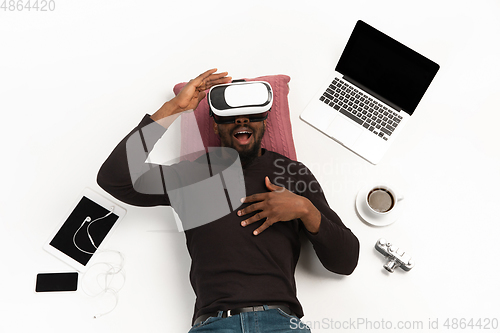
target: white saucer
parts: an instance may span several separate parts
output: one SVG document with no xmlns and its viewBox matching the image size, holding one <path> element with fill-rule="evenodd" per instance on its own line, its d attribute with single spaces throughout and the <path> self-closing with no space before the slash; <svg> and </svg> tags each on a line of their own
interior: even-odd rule
<svg viewBox="0 0 500 333">
<path fill-rule="evenodd" d="M 398 201 L 396 207 L 391 212 L 381 215 L 377 216 L 373 216 L 368 207 L 365 199 L 369 190 L 373 187 L 367 187 L 360 190 L 357 195 L 355 204 L 358 215 L 363 221 L 371 225 L 378 226 L 386 226 L 391 224 L 395 222 L 399 217 L 404 207 L 405 199 Z"/>
</svg>

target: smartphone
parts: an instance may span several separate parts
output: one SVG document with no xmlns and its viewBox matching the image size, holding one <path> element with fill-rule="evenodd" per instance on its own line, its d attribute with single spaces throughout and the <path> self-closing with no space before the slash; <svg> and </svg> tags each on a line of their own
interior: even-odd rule
<svg viewBox="0 0 500 333">
<path fill-rule="evenodd" d="M 36 285 L 35 292 L 49 292 L 72 291 L 76 291 L 78 283 L 78 272 L 66 272 L 64 273 L 41 273 L 37 274 Z"/>
</svg>

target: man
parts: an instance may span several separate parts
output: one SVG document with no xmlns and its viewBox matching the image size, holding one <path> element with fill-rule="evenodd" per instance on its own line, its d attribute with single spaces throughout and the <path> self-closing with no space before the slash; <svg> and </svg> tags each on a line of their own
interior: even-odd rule
<svg viewBox="0 0 500 333">
<path fill-rule="evenodd" d="M 329 207 L 317 181 L 305 166 L 276 153 L 262 149 L 260 145 L 266 126 L 266 120 L 259 121 L 247 115 L 234 116 L 234 123 L 222 124 L 218 116 L 214 115 L 214 132 L 220 136 L 221 146 L 232 148 L 238 152 L 243 168 L 246 197 L 242 199 L 242 205 L 230 213 L 214 221 L 185 231 L 188 250 L 192 260 L 190 276 L 191 283 L 197 297 L 194 311 L 192 332 L 222 331 L 227 332 L 309 332 L 309 329 L 299 330 L 305 325 L 298 325 L 298 318 L 303 317 L 303 310 L 296 296 L 294 273 L 300 251 L 299 232 L 303 231 L 312 244 L 318 257 L 326 269 L 339 274 L 350 275 L 357 265 L 359 250 L 359 241 Z M 116 198 L 130 204 L 142 206 L 170 205 L 173 199 L 166 194 L 146 194 L 138 192 L 132 180 L 129 168 L 136 163 L 144 164 L 144 157 L 132 162 L 126 151 L 126 140 L 146 126 L 154 126 L 158 133 L 150 136 L 148 140 L 157 141 L 172 121 L 172 116 L 196 108 L 210 87 L 231 81 L 226 72 L 217 74 L 215 69 L 207 71 L 189 82 L 176 97 L 166 103 L 151 116 L 146 115 L 141 122 L 115 149 L 102 166 L 97 179 L 99 185 Z M 166 179 L 197 163 L 184 161 L 177 166 L 164 167 L 161 172 Z M 288 189 L 274 184 L 287 184 Z"/>
</svg>

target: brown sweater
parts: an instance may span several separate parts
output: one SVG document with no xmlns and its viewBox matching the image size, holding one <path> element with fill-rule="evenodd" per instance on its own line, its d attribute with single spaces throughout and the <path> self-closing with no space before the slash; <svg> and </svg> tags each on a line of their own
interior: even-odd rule
<svg viewBox="0 0 500 333">
<path fill-rule="evenodd" d="M 321 213 L 321 224 L 318 234 L 310 234 L 299 220 L 276 223 L 256 237 L 252 233 L 262 222 L 258 222 L 246 227 L 241 227 L 240 222 L 249 216 L 238 217 L 236 211 L 247 204 L 234 208 L 232 212 L 212 222 L 185 231 L 188 250 L 192 260 L 190 275 L 190 281 L 196 295 L 196 302 L 193 316 L 193 320 L 200 315 L 216 311 L 263 304 L 284 304 L 289 306 L 299 317 L 303 317 L 303 310 L 296 296 L 296 287 L 294 274 L 300 251 L 299 233 L 303 231 L 311 242 L 318 257 L 325 268 L 335 273 L 346 275 L 351 274 L 357 265 L 359 253 L 359 243 L 357 238 L 342 222 L 336 213 L 330 208 L 318 183 L 310 171 L 302 164 L 274 152 L 263 150 L 262 154 L 243 169 L 246 195 L 267 192 L 264 179 L 267 175 L 274 184 L 287 187 L 290 191 L 308 198 Z M 134 134 L 141 133 L 146 153 L 152 149 L 153 145 L 164 133 L 165 129 L 152 121 L 148 115 L 121 141 L 101 167 L 97 177 L 98 184 L 106 191 L 119 200 L 132 205 L 145 206 L 170 205 L 170 201 L 164 186 L 165 182 L 158 178 L 157 194 L 143 194 L 134 189 L 129 170 L 129 165 L 144 164 L 144 156 L 137 156 L 137 161 L 129 161 L 127 155 L 127 139 Z M 175 174 L 181 174 L 191 162 L 184 161 L 176 165 L 161 167 L 162 171 L 157 173 L 161 178 L 173 174 L 168 171 L 175 170 Z M 147 135 L 143 135 L 142 130 L 145 126 L 149 126 Z M 159 166 L 146 165 L 153 171 Z"/>
</svg>

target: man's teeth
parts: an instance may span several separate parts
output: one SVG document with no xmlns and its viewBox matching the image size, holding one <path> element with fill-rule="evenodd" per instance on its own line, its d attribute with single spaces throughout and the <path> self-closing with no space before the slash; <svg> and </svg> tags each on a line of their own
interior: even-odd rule
<svg viewBox="0 0 500 333">
<path fill-rule="evenodd" d="M 238 131 L 240 132 L 236 132 L 235 135 L 240 134 L 251 134 L 251 132 L 247 131 Z"/>
</svg>

